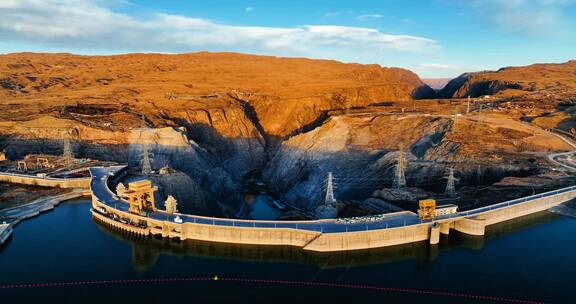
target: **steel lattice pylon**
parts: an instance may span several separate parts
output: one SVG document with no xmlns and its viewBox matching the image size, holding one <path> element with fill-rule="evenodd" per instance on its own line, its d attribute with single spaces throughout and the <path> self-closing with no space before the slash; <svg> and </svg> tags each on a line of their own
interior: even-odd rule
<svg viewBox="0 0 576 304">
<path fill-rule="evenodd" d="M 316 209 L 316 215 L 319 219 L 323 219 L 334 218 L 337 216 L 338 212 L 336 205 L 336 199 L 334 193 L 334 188 L 333 177 L 332 172 L 328 172 L 325 186 L 326 190 L 324 200 L 324 202 L 319 204 Z"/>
<path fill-rule="evenodd" d="M 455 186 L 455 182 L 459 180 L 454 177 L 454 170 L 455 169 L 451 168 L 449 170 L 449 175 L 446 177 L 445 177 L 447 180 L 447 185 L 445 190 L 445 194 L 451 197 L 457 196 L 456 195 Z"/>
<path fill-rule="evenodd" d="M 405 172 L 406 166 L 406 161 L 404 155 L 403 146 L 400 146 L 398 160 L 396 167 L 396 171 L 395 176 L 394 183 L 393 187 L 398 189 L 406 186 Z"/>
<path fill-rule="evenodd" d="M 151 173 L 152 171 L 150 157 L 149 151 L 148 144 L 143 144 L 142 147 L 142 151 L 143 155 L 142 160 L 142 173 L 143 175 L 147 175 Z"/>
<path fill-rule="evenodd" d="M 70 138 L 71 134 L 70 130 L 65 130 L 63 136 L 63 158 L 67 166 L 69 167 L 73 164 L 74 156 Z"/>
<path fill-rule="evenodd" d="M 328 172 L 327 181 L 326 191 L 325 200 L 325 204 L 334 204 L 336 201 L 334 194 L 333 179 L 333 177 L 332 172 Z"/>
</svg>

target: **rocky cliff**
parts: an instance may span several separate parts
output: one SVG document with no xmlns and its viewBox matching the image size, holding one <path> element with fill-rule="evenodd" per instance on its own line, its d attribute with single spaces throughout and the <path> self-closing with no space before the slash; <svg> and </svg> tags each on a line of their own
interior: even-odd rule
<svg viewBox="0 0 576 304">
<path fill-rule="evenodd" d="M 492 95 L 497 94 L 503 96 L 521 95 L 533 92 L 547 92 L 551 94 L 570 93 L 576 92 L 576 59 L 562 64 L 537 64 L 520 67 L 508 67 L 492 72 L 486 72 L 466 73 L 450 81 L 439 93 L 440 96 L 446 98 L 463 98 L 468 96 L 477 97 L 484 95 Z"/>
<path fill-rule="evenodd" d="M 461 179 L 460 185 L 473 184 L 486 184 L 496 181 L 505 176 L 523 176 L 537 172 L 534 156 L 525 151 L 564 151 L 570 149 L 562 140 L 545 133 L 536 133 L 527 126 L 501 115 L 489 115 L 480 123 L 475 120 L 475 116 L 466 116 L 455 122 L 452 117 L 441 115 L 427 115 L 401 116 L 376 114 L 363 116 L 347 115 L 332 117 L 320 127 L 285 141 L 269 163 L 264 173 L 265 180 L 272 184 L 277 192 L 284 193 L 288 201 L 302 208 L 313 206 L 322 202 L 322 192 L 317 190 L 324 182 L 329 171 L 335 175 L 337 197 L 346 200 L 363 200 L 379 189 L 392 186 L 399 149 L 404 149 L 408 164 L 406 175 L 410 185 L 433 191 L 444 191 L 447 168 L 455 168 Z"/>
</svg>

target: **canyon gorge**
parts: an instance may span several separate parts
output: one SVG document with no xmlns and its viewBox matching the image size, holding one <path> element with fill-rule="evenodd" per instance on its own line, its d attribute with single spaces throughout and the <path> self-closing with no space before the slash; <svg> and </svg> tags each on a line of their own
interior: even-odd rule
<svg viewBox="0 0 576 304">
<path fill-rule="evenodd" d="M 411 71 L 374 65 L 347 64 L 334 61 L 204 52 L 180 55 L 134 54 L 111 56 L 81 56 L 66 54 L 36 54 L 28 53 L 0 55 L 0 143 L 11 159 L 31 153 L 62 154 L 62 129 L 73 130 L 75 155 L 79 157 L 109 160 L 138 166 L 142 145 L 147 145 L 152 153 L 154 170 L 167 166 L 175 171 L 156 180 L 166 194 L 174 194 L 181 203 L 181 210 L 192 213 L 230 217 L 248 217 L 242 191 L 245 177 L 254 174 L 278 200 L 300 212 L 298 218 L 313 217 L 313 211 L 323 200 L 323 186 L 328 172 L 334 172 L 337 198 L 349 204 L 375 199 L 381 204 L 395 202 L 404 208 L 416 199 L 442 193 L 447 169 L 454 168 L 460 180 L 459 187 L 493 187 L 497 184 L 521 184 L 521 178 L 553 179 L 557 171 L 547 158 L 548 153 L 570 151 L 570 145 L 547 130 L 554 128 L 573 135 L 576 103 L 576 62 L 508 68 L 493 72 L 467 73 L 451 81 L 442 89 L 433 90 Z M 401 148 L 408 162 L 406 176 L 409 189 L 391 190 L 395 165 Z"/>
</svg>

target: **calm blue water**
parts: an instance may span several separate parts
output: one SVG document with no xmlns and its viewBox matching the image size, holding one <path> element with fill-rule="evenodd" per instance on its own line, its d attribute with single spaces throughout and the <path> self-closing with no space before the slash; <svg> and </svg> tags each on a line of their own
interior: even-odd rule
<svg viewBox="0 0 576 304">
<path fill-rule="evenodd" d="M 93 222 L 89 214 L 89 200 L 63 203 L 53 211 L 23 222 L 17 226 L 11 240 L 0 249 L 0 285 L 126 279 L 211 277 L 301 281 L 352 284 L 368 284 L 391 288 L 429 290 L 558 303 L 575 303 L 576 273 L 576 219 L 546 213 L 542 213 L 489 229 L 486 238 L 472 238 L 453 233 L 435 249 L 423 243 L 362 252 L 335 254 L 313 254 L 290 248 L 265 248 L 254 246 L 219 245 L 195 242 L 178 242 L 149 238 L 132 238 L 107 229 Z M 372 302 L 405 303 L 491 303 L 496 301 L 482 301 L 459 297 L 420 294 L 409 292 L 365 290 L 350 288 L 275 285 L 260 283 L 220 281 L 196 281 L 108 284 L 0 289 L 0 303 L 109 303 L 226 302 L 235 303 L 256 302 L 279 303 L 290 302 L 357 303 Z"/>
</svg>

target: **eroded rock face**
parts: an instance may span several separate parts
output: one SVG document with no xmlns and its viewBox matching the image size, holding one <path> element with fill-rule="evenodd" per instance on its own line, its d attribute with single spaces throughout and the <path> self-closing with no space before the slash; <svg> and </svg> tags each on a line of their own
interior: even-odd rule
<svg viewBox="0 0 576 304">
<path fill-rule="evenodd" d="M 496 181 L 507 175 L 526 176 L 534 170 L 531 155 L 521 153 L 525 151 L 547 151 L 550 146 L 561 151 L 570 149 L 562 140 L 546 134 L 535 134 L 526 126 L 502 116 L 486 117 L 485 123 L 478 123 L 473 115 L 460 117 L 456 123 L 450 116 L 416 115 L 369 115 L 365 116 L 346 116 L 332 117 L 321 126 L 311 131 L 291 138 L 283 143 L 264 171 L 264 177 L 269 184 L 273 185 L 278 193 L 285 193 L 286 200 L 304 209 L 322 204 L 323 193 L 317 189 L 324 184 L 328 172 L 334 172 L 337 198 L 343 200 L 361 200 L 373 195 L 374 191 L 391 187 L 398 158 L 398 148 L 403 146 L 407 162 L 406 177 L 410 185 L 441 192 L 445 186 L 444 177 L 449 167 L 455 168 L 461 178 L 462 185 Z M 548 142 L 546 146 L 531 145 L 535 137 Z"/>
<path fill-rule="evenodd" d="M 162 199 L 166 199 L 170 195 L 178 201 L 178 211 L 184 213 L 212 216 L 221 216 L 224 214 L 222 206 L 219 205 L 218 200 L 209 193 L 205 191 L 203 187 L 194 179 L 182 172 L 173 172 L 166 174 L 158 175 L 154 181 L 154 183 L 158 185 L 162 194 Z"/>
<path fill-rule="evenodd" d="M 493 182 L 508 175 L 525 176 L 533 170 L 533 156 L 523 151 L 561 151 L 569 149 L 563 141 L 548 134 L 538 134 L 523 124 L 503 116 L 486 116 L 481 124 L 475 120 L 475 115 L 461 117 L 455 122 L 453 117 L 444 115 L 345 115 L 329 117 L 324 123 L 309 131 L 294 136 L 274 145 L 268 145 L 267 140 L 240 110 L 236 113 L 214 111 L 209 115 L 202 111 L 193 112 L 196 116 L 182 113 L 180 122 L 187 127 L 135 128 L 124 132 L 91 128 L 79 123 L 49 117 L 26 122 L 5 124 L 3 130 L 6 140 L 9 156 L 32 152 L 62 154 L 61 128 L 74 130 L 80 140 L 74 142 L 74 150 L 78 156 L 127 162 L 137 167 L 140 163 L 144 144 L 150 151 L 154 170 L 167 165 L 187 174 L 178 185 L 194 193 L 195 200 L 189 204 L 206 214 L 217 214 L 216 208 L 225 216 L 246 216 L 240 193 L 244 175 L 254 170 L 262 170 L 264 180 L 275 192 L 292 205 L 304 210 L 312 211 L 322 203 L 324 194 L 321 190 L 328 172 L 334 172 L 338 200 L 362 200 L 372 196 L 374 192 L 391 186 L 399 148 L 403 146 L 408 164 L 406 172 L 409 184 L 441 192 L 447 167 L 454 167 L 463 183 Z M 177 198 L 186 210 L 186 195 L 167 186 L 175 177 L 168 177 L 161 181 Z M 222 128 L 228 124 L 229 128 L 219 133 L 216 126 Z M 59 128 L 47 128 L 40 125 L 51 125 Z"/>
<path fill-rule="evenodd" d="M 75 135 L 72 139 L 73 150 L 77 157 L 81 157 L 115 161 L 137 167 L 141 164 L 144 145 L 149 152 L 153 169 L 169 166 L 185 173 L 186 177 L 176 185 L 181 185 L 184 190 L 174 193 L 183 204 L 183 210 L 187 209 L 182 191 L 193 191 L 198 198 L 189 204 L 204 214 L 223 214 L 229 216 L 236 216 L 239 209 L 240 195 L 240 181 L 244 173 L 262 165 L 264 148 L 256 138 L 237 138 L 229 139 L 222 137 L 222 142 L 212 142 L 203 146 L 188 137 L 189 132 L 186 127 L 138 128 L 119 131 L 91 128 L 77 122 L 49 117 L 43 117 L 37 120 L 15 123 L 3 123 L 1 130 L 8 156 L 12 158 L 19 158 L 30 153 L 62 154 L 63 144 L 62 137 L 64 132 L 71 130 Z M 167 176 L 159 181 L 165 184 L 174 179 Z M 219 143 L 222 151 L 216 153 L 209 150 L 218 148 Z M 167 186 L 172 191 L 176 188 Z"/>
<path fill-rule="evenodd" d="M 497 71 L 477 72 L 464 74 L 450 81 L 443 89 L 439 91 L 439 96 L 446 98 L 451 98 L 478 97 L 484 95 L 492 95 L 500 93 L 505 96 L 523 94 L 530 92 L 539 92 L 546 91 L 552 93 L 567 93 L 576 91 L 576 79 L 574 76 L 576 72 L 576 59 L 562 64 L 536 64 L 528 66 L 503 68 Z"/>
</svg>

